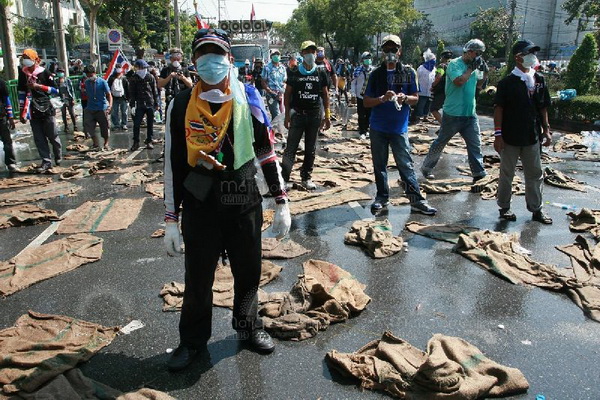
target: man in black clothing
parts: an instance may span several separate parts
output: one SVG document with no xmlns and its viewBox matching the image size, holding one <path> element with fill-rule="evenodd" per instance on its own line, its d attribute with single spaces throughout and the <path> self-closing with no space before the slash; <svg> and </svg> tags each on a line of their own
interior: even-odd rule
<svg viewBox="0 0 600 400">
<path fill-rule="evenodd" d="M 442 117 L 440 111 L 443 107 L 445 99 L 445 93 L 446 73 L 447 63 L 453 58 L 453 52 L 449 50 L 444 50 L 440 56 L 440 62 L 436 69 L 436 73 L 432 88 L 433 99 L 430 108 L 431 113 L 439 124 L 441 125 L 442 121 Z"/>
<path fill-rule="evenodd" d="M 55 117 L 55 110 L 50 101 L 50 93 L 58 96 L 59 92 L 51 75 L 47 70 L 40 66 L 41 61 L 35 49 L 24 49 L 21 61 L 22 67 L 19 71 L 17 87 L 21 112 L 20 119 L 21 123 L 25 123 L 29 119 L 35 143 L 42 162 L 37 172 L 44 173 L 52 167 L 49 143 L 52 147 L 55 162 L 58 166 L 62 160 L 61 149 L 61 143 L 58 135 Z"/>
<path fill-rule="evenodd" d="M 255 87 L 259 92 L 262 95 L 264 95 L 265 91 L 262 84 L 263 59 L 255 59 L 253 69 L 251 73 L 252 75 L 252 82 Z"/>
<path fill-rule="evenodd" d="M 250 60 L 246 58 L 244 65 L 239 68 L 238 71 L 238 79 L 243 83 L 249 83 L 250 79 L 248 78 L 252 76 L 252 71 L 250 67 Z"/>
<path fill-rule="evenodd" d="M 305 153 L 301 173 L 302 185 L 309 190 L 316 190 L 316 185 L 312 182 L 311 178 L 315 157 L 318 131 L 323 121 L 324 130 L 329 129 L 330 125 L 331 112 L 329 106 L 328 79 L 324 69 L 318 68 L 315 61 L 317 48 L 313 41 L 304 41 L 301 46 L 301 50 L 304 61 L 287 78 L 287 83 L 284 96 L 285 112 L 285 126 L 288 131 L 287 145 L 284 151 L 282 166 L 282 175 L 285 181 L 289 181 L 299 143 L 304 134 L 305 140 Z M 324 122 L 322 119 L 320 109 L 322 103 L 324 110 Z"/>
<path fill-rule="evenodd" d="M 15 129 L 12 107 L 9 94 L 8 89 L 4 80 L 0 79 L 0 139 L 2 140 L 5 154 L 5 164 L 10 172 L 17 172 L 16 160 L 10 131 Z"/>
<path fill-rule="evenodd" d="M 160 99 L 158 90 L 156 80 L 152 74 L 148 72 L 149 65 L 142 59 L 137 59 L 134 64 L 136 70 L 130 81 L 129 86 L 130 97 L 129 102 L 130 107 L 135 107 L 133 134 L 133 144 L 130 150 L 134 151 L 139 148 L 140 138 L 140 128 L 144 115 L 147 117 L 147 136 L 145 142 L 146 148 L 153 149 L 153 135 L 154 111 L 158 111 Z"/>
<path fill-rule="evenodd" d="M 161 70 L 158 82 L 159 88 L 164 88 L 165 92 L 166 107 L 168 108 L 170 102 L 178 93 L 193 86 L 193 82 L 190 76 L 189 70 L 183 64 L 183 51 L 178 48 L 173 48 L 169 50 L 170 58 L 169 57 L 170 64 L 166 66 Z"/>
<path fill-rule="evenodd" d="M 525 181 L 525 193 L 527 209 L 532 213 L 532 220 L 551 225 L 552 220 L 542 209 L 542 197 L 543 177 L 540 141 L 543 137 L 543 146 L 549 146 L 552 142 L 549 126 L 547 109 L 550 105 L 550 96 L 543 76 L 537 73 L 534 68 L 538 61 L 535 53 L 541 49 L 528 40 L 519 40 L 513 47 L 512 51 L 516 64 L 512 73 L 500 81 L 497 86 L 494 114 L 495 134 L 494 148 L 500 154 L 501 160 L 497 200 L 501 219 L 515 221 L 517 216 L 510 210 L 512 190 L 512 184 L 518 159 L 521 159 Z"/>
<path fill-rule="evenodd" d="M 273 231 L 280 239 L 287 234 L 291 221 L 285 190 L 282 186 L 277 166 L 277 158 L 269 136 L 267 113 L 256 89 L 249 85 L 243 85 L 234 78 L 229 60 L 230 41 L 226 33 L 219 29 L 201 29 L 196 33 L 192 46 L 193 61 L 197 64 L 200 81 L 193 89 L 187 89 L 177 95 L 168 108 L 165 138 L 165 244 L 169 255 L 176 255 L 182 252 L 178 220 L 183 205 L 182 230 L 185 247 L 185 290 L 179 327 L 180 343 L 168 362 L 168 370 L 175 371 L 188 367 L 195 357 L 206 352 L 206 345 L 211 336 L 212 304 L 212 288 L 218 260 L 223 248 L 227 251 L 234 280 L 234 293 L 232 326 L 237 332 L 240 340 L 259 352 L 273 352 L 274 344 L 268 333 L 264 331 L 261 318 L 257 314 L 258 303 L 257 292 L 261 274 L 261 249 L 262 201 L 254 178 L 256 171 L 254 160 L 258 160 L 276 204 Z"/>
</svg>

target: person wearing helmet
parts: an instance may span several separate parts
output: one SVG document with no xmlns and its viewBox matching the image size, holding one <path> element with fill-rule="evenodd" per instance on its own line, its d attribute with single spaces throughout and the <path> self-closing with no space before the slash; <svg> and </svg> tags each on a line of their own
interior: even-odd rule
<svg viewBox="0 0 600 400">
<path fill-rule="evenodd" d="M 389 152 L 391 148 L 400 176 L 405 188 L 405 194 L 411 204 L 411 211 L 433 216 L 438 210 L 428 205 L 421 193 L 412 162 L 408 137 L 408 121 L 410 110 L 410 105 L 415 105 L 418 100 L 418 87 L 416 79 L 416 73 L 412 67 L 402 64 L 399 60 L 401 53 L 401 39 L 395 35 L 388 35 L 382 39 L 381 48 L 384 54 L 384 62 L 370 74 L 364 96 L 364 106 L 372 109 L 370 120 L 370 141 L 377 192 L 375 199 L 371 206 L 371 212 L 376 213 L 389 205 L 389 189 L 387 172 Z"/>
<path fill-rule="evenodd" d="M 525 196 L 527 208 L 532 214 L 532 220 L 547 224 L 552 224 L 552 220 L 542 209 L 543 204 L 542 197 L 543 176 L 540 141 L 543 137 L 543 146 L 549 146 L 552 142 L 548 120 L 548 108 L 551 104 L 549 92 L 543 76 L 534 70 L 538 62 L 536 53 L 541 48 L 528 40 L 519 40 L 513 47 L 512 52 L 516 65 L 512 72 L 498 83 L 494 103 L 494 122 L 495 128 L 494 137 L 494 147 L 501 157 L 497 199 L 500 219 L 514 221 L 517 216 L 510 210 L 512 191 L 512 184 L 518 160 L 521 159 L 525 181 Z"/>
<path fill-rule="evenodd" d="M 357 100 L 357 108 L 359 131 L 360 138 L 364 140 L 369 137 L 369 120 L 371 112 L 371 108 L 364 107 L 364 101 L 363 97 L 366 89 L 368 78 L 374 68 L 372 65 L 372 56 L 370 52 L 366 51 L 361 54 L 361 65 L 357 67 L 354 71 L 353 77 L 352 92 Z"/>
<path fill-rule="evenodd" d="M 486 176 L 481 148 L 480 130 L 478 118 L 476 114 L 476 93 L 482 86 L 487 76 L 487 65 L 482 57 L 485 47 L 484 43 L 478 39 L 471 39 L 464 45 L 462 57 L 457 58 L 449 62 L 446 72 L 447 76 L 445 90 L 446 97 L 443 108 L 444 112 L 440 129 L 438 136 L 431 145 L 429 151 L 422 164 L 421 171 L 426 179 L 434 179 L 433 171 L 446 145 L 456 133 L 460 133 L 466 144 L 470 169 L 474 183 Z M 475 185 L 472 190 L 476 190 Z"/>
<path fill-rule="evenodd" d="M 277 158 L 270 136 L 268 119 L 262 98 L 253 86 L 243 84 L 237 80 L 230 61 L 231 43 L 228 35 L 223 29 L 198 29 L 192 43 L 192 60 L 196 66 L 200 81 L 193 87 L 180 92 L 169 105 L 165 130 L 164 200 L 166 225 L 164 242 L 169 255 L 173 256 L 183 253 L 178 223 L 180 211 L 184 209 L 181 226 L 185 248 L 185 289 L 179 326 L 180 344 L 170 357 L 167 366 L 170 371 L 181 370 L 189 366 L 196 357 L 208 355 L 206 346 L 212 334 L 213 284 L 218 261 L 222 251 L 226 250 L 230 261 L 234 292 L 232 326 L 240 342 L 258 352 L 269 353 L 274 350 L 274 341 L 263 328 L 262 320 L 258 315 L 258 288 L 261 275 L 261 228 L 263 223 L 262 200 L 255 178 L 257 159 L 275 203 L 273 233 L 281 240 L 289 231 L 291 220 L 286 194 L 278 171 Z"/>
<path fill-rule="evenodd" d="M 449 50 L 443 50 L 440 56 L 440 62 L 437 67 L 434 81 L 432 85 L 432 94 L 433 98 L 430 109 L 432 114 L 438 123 L 441 125 L 442 121 L 442 115 L 439 113 L 443 106 L 445 98 L 445 93 L 446 71 L 448 62 L 453 58 L 453 52 Z M 436 133 L 437 135 L 439 132 L 439 128 Z"/>
</svg>

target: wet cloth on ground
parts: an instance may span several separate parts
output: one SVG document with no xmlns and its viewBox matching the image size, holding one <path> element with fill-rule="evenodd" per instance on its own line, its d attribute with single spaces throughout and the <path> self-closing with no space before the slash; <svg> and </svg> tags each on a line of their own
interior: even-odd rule
<svg viewBox="0 0 600 400">
<path fill-rule="evenodd" d="M 344 236 L 344 243 L 357 246 L 361 246 L 367 254 L 374 258 L 382 258 L 391 256 L 401 251 L 404 242 L 400 236 L 394 236 L 391 223 L 386 219 L 382 221 L 368 219 L 354 222 L 351 227 L 349 232 Z"/>
<path fill-rule="evenodd" d="M 289 293 L 270 293 L 259 295 L 259 313 L 263 318 L 263 323 L 266 329 L 275 337 L 282 339 L 298 341 L 313 337 L 333 323 L 343 322 L 365 309 L 371 298 L 363 292 L 366 286 L 361 283 L 348 272 L 338 266 L 328 262 L 317 260 L 309 260 L 303 264 L 304 274 L 299 276 Z"/>
<path fill-rule="evenodd" d="M 6 178 L 0 179 L 0 189 L 15 188 L 31 186 L 38 186 L 48 184 L 52 182 L 52 178 L 48 177 L 24 176 L 26 177 L 20 177 Z"/>
<path fill-rule="evenodd" d="M 142 208 L 145 199 L 117 199 L 111 198 L 100 201 L 89 201 L 84 203 L 62 221 L 57 231 L 58 234 L 68 234 L 84 232 L 98 232 L 120 230 L 127 229 L 136 219 Z"/>
<path fill-rule="evenodd" d="M 21 204 L 50 199 L 55 197 L 64 196 L 72 196 L 82 188 L 69 182 L 56 182 L 45 185 L 30 187 L 0 194 L 0 206 Z"/>
<path fill-rule="evenodd" d="M 275 210 L 271 209 L 264 209 L 263 212 L 263 223 L 260 231 L 264 231 L 270 227 L 273 222 Z"/>
<path fill-rule="evenodd" d="M 587 191 L 585 187 L 585 182 L 580 181 L 573 178 L 557 170 L 547 166 L 544 170 L 544 182 L 549 185 L 561 188 L 585 192 Z"/>
<path fill-rule="evenodd" d="M 413 233 L 428 237 L 432 239 L 444 241 L 452 243 L 457 243 L 458 239 L 461 234 L 467 234 L 471 232 L 481 230 L 478 228 L 469 226 L 462 224 L 426 224 L 415 221 L 408 221 L 404 228 Z"/>
<path fill-rule="evenodd" d="M 56 212 L 57 211 L 42 208 L 36 205 L 28 204 L 24 204 L 19 206 L 0 208 L 0 229 L 3 229 L 11 227 L 27 225 L 32 225 L 46 222 L 60 220 Z"/>
<path fill-rule="evenodd" d="M 594 320 L 600 322 L 600 286 L 597 282 L 581 281 L 568 270 L 560 270 L 554 266 L 541 263 L 533 260 L 527 255 L 528 251 L 522 248 L 516 235 L 484 230 L 461 235 L 453 250 L 487 270 L 501 277 L 514 284 L 530 285 L 567 294 L 583 311 L 585 315 Z M 562 252 L 565 248 L 559 248 Z"/>
<path fill-rule="evenodd" d="M 0 331 L 0 383 L 4 392 L 8 394 L 20 391 L 32 392 L 45 383 L 66 371 L 74 367 L 80 362 L 86 361 L 101 349 L 111 343 L 118 331 L 118 327 L 104 327 L 100 325 L 59 315 L 49 315 L 29 311 L 29 313 L 20 317 L 12 327 Z"/>
<path fill-rule="evenodd" d="M 472 179 L 466 178 L 457 178 L 455 179 L 438 179 L 434 180 L 432 179 L 424 181 L 420 185 L 421 190 L 426 193 L 431 194 L 441 194 L 452 193 L 462 191 L 470 191 Z"/>
<path fill-rule="evenodd" d="M 436 334 L 427 342 L 427 351 L 423 352 L 402 339 L 394 336 L 389 331 L 384 333 L 381 339 L 370 342 L 354 353 L 341 353 L 335 350 L 328 352 L 325 359 L 328 365 L 348 377 L 353 377 L 360 381 L 360 389 L 378 390 L 402 399 L 453 400 L 473 400 L 482 398 L 508 396 L 526 391 L 529 387 L 528 382 L 520 370 L 499 364 L 485 356 L 478 348 L 461 338 Z"/>
<path fill-rule="evenodd" d="M 153 182 L 145 185 L 145 192 L 151 194 L 153 198 L 162 199 L 164 198 L 164 182 Z"/>
<path fill-rule="evenodd" d="M 16 292 L 39 282 L 75 269 L 85 264 L 100 260 L 102 256 L 102 249 L 103 239 L 89 234 L 77 234 L 26 250 L 17 256 L 7 261 L 0 261 L 0 295 L 5 296 Z"/>
<path fill-rule="evenodd" d="M 594 237 L 598 241 L 600 241 L 600 210 L 592 210 L 587 208 L 583 208 L 578 214 L 571 212 L 567 213 L 568 216 L 572 218 L 572 220 L 569 226 L 570 230 L 574 232 L 584 232 L 589 231 Z"/>
<path fill-rule="evenodd" d="M 262 257 L 265 259 L 291 259 L 309 253 L 310 250 L 291 240 L 282 241 L 275 238 L 262 238 Z"/>
<path fill-rule="evenodd" d="M 325 191 L 326 192 L 315 193 L 315 196 L 306 198 L 298 201 L 292 201 L 290 204 L 290 210 L 292 215 L 300 214 L 323 209 L 347 203 L 353 201 L 370 200 L 371 196 L 353 189 L 335 188 Z"/>
<path fill-rule="evenodd" d="M 115 185 L 138 186 L 153 181 L 162 176 L 162 171 L 154 173 L 149 172 L 141 169 L 136 171 L 124 173 L 111 184 Z"/>
<path fill-rule="evenodd" d="M 219 263 L 216 268 L 213 289 L 213 305 L 222 307 L 233 308 L 234 290 L 234 279 L 230 267 Z M 163 299 L 164 303 L 163 307 L 163 311 L 181 311 L 183 300 L 183 296 L 185 289 L 185 284 L 176 282 L 171 282 L 164 285 L 159 294 Z M 261 275 L 259 286 L 263 286 L 270 282 L 278 277 L 283 268 L 267 260 L 262 260 Z"/>
<path fill-rule="evenodd" d="M 124 400 L 174 400 L 176 399 L 163 392 L 155 390 L 144 388 L 131 392 L 125 393 L 86 377 L 82 373 L 78 368 L 73 368 L 56 377 L 34 392 L 30 393 L 21 392 L 8 398 L 8 400 L 21 400 L 64 399 L 74 400 L 77 399 L 83 399 L 90 400 L 94 399 L 103 400 L 109 399 Z"/>
</svg>

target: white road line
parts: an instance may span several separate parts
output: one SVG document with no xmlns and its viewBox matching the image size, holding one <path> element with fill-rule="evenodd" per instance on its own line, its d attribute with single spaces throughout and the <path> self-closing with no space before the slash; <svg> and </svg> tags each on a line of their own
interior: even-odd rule
<svg viewBox="0 0 600 400">
<path fill-rule="evenodd" d="M 348 203 L 349 206 L 353 209 L 360 219 L 372 219 L 374 218 L 372 214 L 363 208 L 358 202 L 354 201 Z"/>
<path fill-rule="evenodd" d="M 127 156 L 125 160 L 127 161 L 131 161 L 132 160 L 138 155 L 146 148 L 144 147 L 142 147 L 137 150 L 133 152 L 129 155 Z"/>
<path fill-rule="evenodd" d="M 42 245 L 50 236 L 56 232 L 61 222 L 65 218 L 70 214 L 76 210 L 72 209 L 67 211 L 61 216 L 61 220 L 59 221 L 52 222 L 50 226 L 46 228 L 43 232 L 26 246 L 17 256 L 21 254 L 27 250 L 30 249 L 36 248 Z"/>
<path fill-rule="evenodd" d="M 600 188 L 595 187 L 593 186 L 587 185 L 585 186 L 586 190 L 589 190 L 594 191 L 600 193 Z"/>
</svg>

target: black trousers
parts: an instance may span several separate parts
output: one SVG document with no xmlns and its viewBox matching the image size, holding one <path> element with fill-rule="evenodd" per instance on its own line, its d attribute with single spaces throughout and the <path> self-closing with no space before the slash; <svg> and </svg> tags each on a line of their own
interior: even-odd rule
<svg viewBox="0 0 600 400">
<path fill-rule="evenodd" d="M 179 327 L 181 344 L 198 348 L 205 346 L 211 336 L 213 297 L 212 289 L 217 263 L 223 249 L 227 251 L 234 280 L 234 304 L 232 326 L 234 330 L 250 332 L 262 328 L 262 320 L 257 316 L 258 302 L 257 294 L 261 273 L 261 230 L 263 219 L 261 203 L 244 214 L 226 212 L 225 208 L 218 206 L 213 199 L 202 203 L 186 192 L 184 199 L 184 209 L 182 219 L 182 230 L 185 246 L 185 290 Z"/>
<path fill-rule="evenodd" d="M 4 150 L 5 156 L 5 163 L 7 166 L 12 164 L 16 164 L 16 161 L 14 149 L 7 118 L 3 117 L 4 118 L 0 118 L 0 139 L 3 143 Z"/>
<path fill-rule="evenodd" d="M 291 110 L 291 121 L 286 145 L 282 159 L 282 176 L 285 181 L 289 181 L 295 160 L 297 150 L 303 135 L 305 140 L 305 149 L 304 160 L 300 172 L 301 180 L 310 180 L 312 174 L 316 152 L 318 131 L 321 124 L 321 119 L 319 109 L 301 114 Z"/>
<path fill-rule="evenodd" d="M 358 116 L 359 134 L 367 134 L 369 127 L 369 121 L 371 112 L 371 108 L 364 108 L 364 102 L 362 98 L 357 98 L 357 112 Z"/>
</svg>

